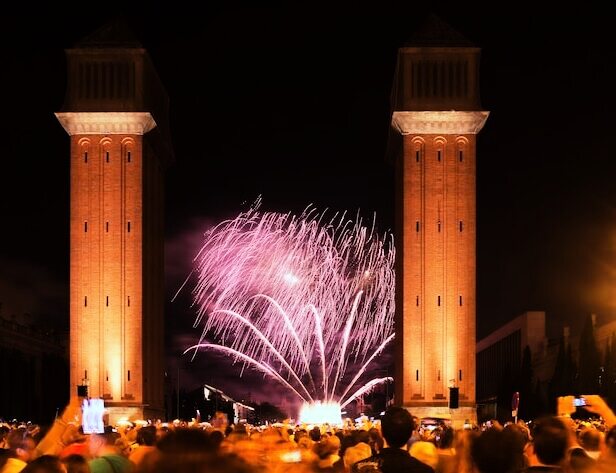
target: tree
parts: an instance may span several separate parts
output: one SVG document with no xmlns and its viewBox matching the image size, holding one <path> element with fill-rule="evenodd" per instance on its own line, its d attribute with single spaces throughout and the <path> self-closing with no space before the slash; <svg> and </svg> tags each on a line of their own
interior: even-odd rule
<svg viewBox="0 0 616 473">
<path fill-rule="evenodd" d="M 567 382 L 571 379 L 570 372 L 570 367 L 567 358 L 567 349 L 564 337 L 561 337 L 560 341 L 552 378 L 549 383 L 549 397 L 554 399 L 559 396 L 565 395 L 570 388 L 570 384 Z"/>
<path fill-rule="evenodd" d="M 538 418 L 550 414 L 544 391 L 539 380 L 537 380 L 535 386 L 533 397 L 533 405 L 534 409 L 533 418 Z"/>
<path fill-rule="evenodd" d="M 507 362 L 502 369 L 500 378 L 498 383 L 497 396 L 497 417 L 499 421 L 503 422 L 511 419 L 511 402 L 513 393 L 516 391 L 515 383 L 518 373 L 513 370 L 510 362 Z"/>
<path fill-rule="evenodd" d="M 601 392 L 600 380 L 601 376 L 601 360 L 594 333 L 594 327 L 593 318 L 590 314 L 585 321 L 580 338 L 579 349 L 579 357 L 578 364 L 581 368 L 578 372 L 578 388 L 580 393 L 592 394 Z"/>
<path fill-rule="evenodd" d="M 577 372 L 573 358 L 570 344 L 567 344 L 564 337 L 561 337 L 553 375 L 548 386 L 548 391 L 547 410 L 554 413 L 556 409 L 556 401 L 557 397 L 572 394 L 576 389 L 576 376 Z"/>
<path fill-rule="evenodd" d="M 271 423 L 276 422 L 280 422 L 284 420 L 289 416 L 277 407 L 267 402 L 265 402 L 260 404 L 256 404 L 253 406 L 255 409 L 254 413 L 255 417 L 255 422 L 263 424 L 267 422 Z"/>
<path fill-rule="evenodd" d="M 606 344 L 606 348 L 604 362 L 604 380 L 603 393 L 608 403 L 612 406 L 616 406 L 616 332 L 613 332 L 610 338 Z"/>
<path fill-rule="evenodd" d="M 566 363 L 568 368 L 567 375 L 567 381 L 569 388 L 569 395 L 572 392 L 579 392 L 578 367 L 574 359 L 572 352 L 572 348 L 570 344 L 567 346 L 566 357 Z"/>
</svg>

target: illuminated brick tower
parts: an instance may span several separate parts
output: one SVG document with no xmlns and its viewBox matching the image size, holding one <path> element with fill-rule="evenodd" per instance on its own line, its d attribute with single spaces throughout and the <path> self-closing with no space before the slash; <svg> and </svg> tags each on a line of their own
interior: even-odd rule
<svg viewBox="0 0 616 473">
<path fill-rule="evenodd" d="M 475 403 L 476 211 L 476 136 L 486 121 L 489 112 L 481 111 L 479 89 L 479 50 L 436 17 L 431 17 L 408 45 L 399 49 L 392 98 L 392 129 L 390 151 L 395 157 L 397 189 L 396 199 L 397 221 L 397 299 L 395 401 L 419 417 L 450 415 L 455 419 L 476 419 Z M 456 405 L 455 393 L 459 391 L 459 407 L 450 410 Z"/>
<path fill-rule="evenodd" d="M 164 169 L 173 159 L 167 124 L 168 99 L 145 50 L 134 39 L 122 23 L 116 22 L 106 26 L 67 51 L 67 87 L 64 105 L 56 116 L 70 137 L 70 393 L 75 393 L 78 385 L 87 385 L 90 397 L 102 397 L 110 410 L 110 423 L 120 417 L 163 417 L 164 348 L 163 344 L 164 250 L 163 210 Z"/>
</svg>

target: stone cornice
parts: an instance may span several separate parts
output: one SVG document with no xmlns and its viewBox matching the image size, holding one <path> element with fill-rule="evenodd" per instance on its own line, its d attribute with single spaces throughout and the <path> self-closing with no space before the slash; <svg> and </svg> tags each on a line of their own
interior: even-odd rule
<svg viewBox="0 0 616 473">
<path fill-rule="evenodd" d="M 149 112 L 63 112 L 54 114 L 69 135 L 88 134 L 129 134 L 142 135 L 153 129 L 156 125 L 155 121 Z"/>
<path fill-rule="evenodd" d="M 414 134 L 476 134 L 482 129 L 489 115 L 489 111 L 397 111 L 393 113 L 392 122 L 393 126 L 403 135 Z"/>
</svg>

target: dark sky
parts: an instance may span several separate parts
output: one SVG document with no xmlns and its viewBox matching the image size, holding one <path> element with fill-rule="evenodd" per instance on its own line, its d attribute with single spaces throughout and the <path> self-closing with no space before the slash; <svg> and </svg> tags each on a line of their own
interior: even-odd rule
<svg viewBox="0 0 616 473">
<path fill-rule="evenodd" d="M 587 313 L 597 313 L 600 324 L 616 318 L 616 204 L 614 130 L 616 52 L 613 46 L 614 15 L 591 9 L 551 12 L 528 9 L 504 10 L 495 3 L 491 6 L 418 7 L 410 2 L 396 2 L 370 7 L 340 7 L 295 3 L 295 7 L 215 7 L 204 1 L 198 12 L 170 6 L 141 13 L 135 8 L 124 9 L 128 23 L 149 52 L 170 97 L 172 139 L 177 161 L 167 174 L 166 223 L 168 301 L 190 269 L 190 259 L 207 225 L 238 213 L 261 194 L 265 210 L 300 212 L 308 205 L 376 217 L 381 231 L 393 229 L 393 169 L 383 160 L 389 122 L 389 96 L 398 49 L 431 10 L 482 49 L 481 74 L 482 105 L 491 115 L 478 137 L 477 166 L 477 314 L 479 338 L 525 310 L 546 310 L 550 332 L 556 332 L 562 320 L 576 328 Z M 3 14 L 1 62 L 3 151 L 0 175 L 0 313 L 4 315 L 30 313 L 38 323 L 68 323 L 69 138 L 53 115 L 62 105 L 65 83 L 64 50 L 112 18 L 113 14 L 57 11 L 51 12 Z M 191 310 L 181 300 L 166 307 L 170 333 L 193 337 Z"/>
</svg>

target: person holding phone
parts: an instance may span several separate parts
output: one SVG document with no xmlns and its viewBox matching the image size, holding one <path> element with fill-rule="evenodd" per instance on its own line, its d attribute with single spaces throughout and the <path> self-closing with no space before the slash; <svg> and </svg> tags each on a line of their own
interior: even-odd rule
<svg viewBox="0 0 616 473">
<path fill-rule="evenodd" d="M 612 427 L 616 425 L 616 416 L 614 413 L 601 396 L 595 394 L 582 395 L 585 403 L 584 408 L 591 413 L 599 415 L 604 421 L 608 428 Z"/>
<path fill-rule="evenodd" d="M 80 399 L 76 396 L 71 398 L 60 416 L 56 419 L 47 433 L 36 446 L 36 456 L 40 456 L 45 454 L 52 455 L 58 455 L 66 446 L 63 439 L 71 425 L 80 425 L 81 421 L 81 416 Z"/>
</svg>

